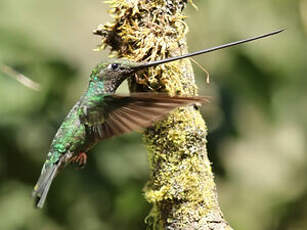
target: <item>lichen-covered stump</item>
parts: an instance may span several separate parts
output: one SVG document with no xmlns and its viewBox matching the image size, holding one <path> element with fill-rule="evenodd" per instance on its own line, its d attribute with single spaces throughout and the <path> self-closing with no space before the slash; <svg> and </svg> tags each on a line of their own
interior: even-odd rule
<svg viewBox="0 0 307 230">
<path fill-rule="evenodd" d="M 149 229 L 232 229 L 224 219 L 218 204 L 215 183 L 207 155 L 206 142 L 207 129 L 196 105 L 178 109 L 170 114 L 166 119 L 158 123 L 153 127 L 146 130 L 144 136 L 145 144 L 149 152 L 149 156 L 151 171 L 150 179 L 144 189 L 146 199 L 154 205 L 146 220 Z M 180 0 L 112 0 L 107 2 L 111 5 L 110 14 L 115 18 L 111 24 L 100 25 L 93 33 L 102 36 L 101 50 L 108 45 L 113 53 L 119 57 L 135 61 L 151 61 L 187 53 L 186 36 L 188 28 L 184 21 L 185 16 L 181 13 L 188 1 Z M 151 91 L 166 92 L 172 95 L 193 95 L 197 94 L 193 71 L 189 60 L 183 60 L 149 69 L 129 82 L 131 91 Z"/>
</svg>

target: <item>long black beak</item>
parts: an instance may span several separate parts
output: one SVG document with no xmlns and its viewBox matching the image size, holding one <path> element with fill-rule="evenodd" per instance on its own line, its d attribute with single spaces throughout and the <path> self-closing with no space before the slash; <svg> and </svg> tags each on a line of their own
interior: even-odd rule
<svg viewBox="0 0 307 230">
<path fill-rule="evenodd" d="M 161 60 L 145 63 L 139 63 L 141 64 L 136 66 L 133 68 L 137 70 L 149 67 L 155 66 L 166 63 L 190 57 L 195 56 L 202 54 L 207 53 L 228 47 L 229 47 L 241 44 L 264 38 L 278 34 L 284 31 L 284 29 L 283 29 L 265 34 L 258 36 L 242 40 L 234 42 L 229 43 L 222 45 L 210 48 L 207 49 L 194 52 L 179 56 L 169 58 Z"/>
</svg>

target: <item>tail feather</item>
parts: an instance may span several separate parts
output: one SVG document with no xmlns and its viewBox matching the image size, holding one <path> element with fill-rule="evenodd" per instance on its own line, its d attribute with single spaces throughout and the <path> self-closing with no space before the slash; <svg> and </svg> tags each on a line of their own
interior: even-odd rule
<svg viewBox="0 0 307 230">
<path fill-rule="evenodd" d="M 57 172 L 60 165 L 59 161 L 58 163 L 46 167 L 44 164 L 44 167 L 32 194 L 32 195 L 35 199 L 35 206 L 38 208 L 42 208 L 46 199 L 47 194 L 49 190 L 51 184 Z"/>
</svg>

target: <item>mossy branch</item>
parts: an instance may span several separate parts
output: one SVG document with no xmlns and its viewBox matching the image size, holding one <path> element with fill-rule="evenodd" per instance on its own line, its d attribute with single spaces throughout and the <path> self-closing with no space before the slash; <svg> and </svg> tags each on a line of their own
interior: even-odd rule
<svg viewBox="0 0 307 230">
<path fill-rule="evenodd" d="M 151 173 L 150 178 L 144 189 L 146 200 L 154 206 L 146 220 L 149 229 L 232 229 L 224 219 L 217 200 L 216 188 L 210 163 L 207 156 L 206 143 L 207 127 L 196 105 L 178 109 L 170 114 L 165 120 L 156 123 L 154 127 L 147 129 L 144 134 L 144 141 L 149 153 L 149 157 Z M 187 53 L 186 35 L 188 28 L 184 21 L 185 17 L 182 12 L 188 1 L 180 0 L 110 0 L 110 13 L 114 19 L 112 23 L 101 25 L 93 33 L 102 36 L 102 42 L 99 48 L 110 47 L 114 55 L 134 61 L 151 61 Z M 183 60 L 152 68 L 129 82 L 131 91 L 153 91 L 166 92 L 172 95 L 197 95 L 197 89 L 191 64 L 189 60 Z"/>
</svg>

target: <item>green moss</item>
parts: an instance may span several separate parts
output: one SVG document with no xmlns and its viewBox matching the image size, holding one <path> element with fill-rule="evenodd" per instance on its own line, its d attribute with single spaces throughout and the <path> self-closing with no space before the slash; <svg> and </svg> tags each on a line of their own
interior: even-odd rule
<svg viewBox="0 0 307 230">
<path fill-rule="evenodd" d="M 215 194 L 211 191 L 214 191 L 215 187 L 211 170 L 210 164 L 200 152 L 205 150 L 205 139 L 206 133 L 205 124 L 199 113 L 191 108 L 181 108 L 170 115 L 167 119 L 160 122 L 152 129 L 146 131 L 144 138 L 149 153 L 153 179 L 145 188 L 145 196 L 148 201 L 152 203 L 158 203 L 164 200 L 174 201 L 174 204 L 180 201 L 187 203 L 177 208 L 176 215 L 181 216 L 187 216 L 193 209 L 199 212 L 194 214 L 200 217 L 204 215 L 217 205 Z M 198 207 L 203 205 L 203 209 Z"/>
</svg>

